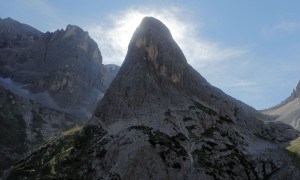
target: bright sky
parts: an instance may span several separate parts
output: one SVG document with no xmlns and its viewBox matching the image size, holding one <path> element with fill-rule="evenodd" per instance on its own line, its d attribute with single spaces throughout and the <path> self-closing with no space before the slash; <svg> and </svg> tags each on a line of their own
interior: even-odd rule
<svg viewBox="0 0 300 180">
<path fill-rule="evenodd" d="M 255 0 L 249 1 L 233 0 L 229 1 L 211 0 L 150 0 L 146 1 L 136 0 L 112 0 L 108 1 L 100 0 L 91 0 L 87 1 L 79 0 L 0 0 L 0 18 L 10 17 L 23 23 L 28 24 L 43 32 L 64 29 L 69 24 L 77 25 L 88 32 L 97 43 L 102 53 L 104 64 L 112 63 L 121 65 L 126 53 L 129 41 L 134 31 L 144 16 L 153 16 L 159 19 L 168 26 L 177 42 L 184 52 L 189 63 L 213 85 L 221 89 L 228 94 L 258 109 L 266 108 L 277 104 L 284 99 L 288 97 L 300 78 L 300 1 L 294 0 L 287 1 L 271 0 Z"/>
</svg>

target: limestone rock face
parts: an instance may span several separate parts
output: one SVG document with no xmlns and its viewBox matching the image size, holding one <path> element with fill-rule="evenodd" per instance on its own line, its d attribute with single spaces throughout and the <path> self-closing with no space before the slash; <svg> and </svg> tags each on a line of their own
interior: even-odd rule
<svg viewBox="0 0 300 180">
<path fill-rule="evenodd" d="M 30 95 L 27 94 L 28 97 L 41 103 L 49 107 L 77 116 L 81 116 L 85 119 L 91 115 L 99 101 L 108 87 L 110 77 L 103 66 L 101 54 L 96 43 L 89 37 L 88 33 L 76 26 L 70 25 L 64 30 L 58 30 L 52 33 L 48 32 L 44 33 L 39 32 L 28 26 L 19 23 L 18 26 L 11 27 L 9 23 L 8 28 L 0 28 L 1 39 L 2 45 L 0 49 L 0 76 L 10 80 L 16 84 L 22 85 L 25 90 L 29 91 Z M 4 26 L 7 20 L 0 20 Z M 19 47 L 18 43 L 22 44 Z M 15 20 L 12 24 L 16 23 Z"/>
<path fill-rule="evenodd" d="M 188 64 L 183 53 L 172 37 L 171 33 L 163 23 L 153 17 L 145 17 L 131 39 L 125 60 L 112 84 L 98 105 L 94 115 L 85 127 L 79 137 L 74 137 L 74 144 L 63 147 L 59 145 L 66 141 L 62 139 L 36 152 L 23 161 L 15 165 L 4 177 L 11 179 L 20 177 L 39 178 L 76 178 L 99 179 L 200 179 L 252 179 L 279 178 L 296 179 L 300 177 L 299 170 L 294 165 L 291 157 L 284 149 L 288 142 L 298 136 L 298 132 L 286 125 L 276 124 L 265 121 L 268 117 L 245 104 L 229 96 L 211 85 L 196 71 Z M 52 157 L 47 156 L 47 152 L 52 152 Z M 67 153 L 65 148 L 71 148 Z M 43 159 L 43 168 L 40 167 Z"/>
<path fill-rule="evenodd" d="M 294 88 L 290 96 L 279 104 L 275 106 L 268 109 L 261 111 L 265 114 L 270 115 L 272 116 L 274 121 L 279 122 L 281 122 L 290 125 L 295 128 L 295 129 L 300 130 L 300 99 L 299 101 L 300 95 L 300 81 L 299 81 L 295 89 Z"/>
</svg>

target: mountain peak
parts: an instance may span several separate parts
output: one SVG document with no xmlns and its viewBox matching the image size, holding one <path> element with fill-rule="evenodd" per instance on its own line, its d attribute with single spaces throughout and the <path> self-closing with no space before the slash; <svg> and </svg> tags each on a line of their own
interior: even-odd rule
<svg viewBox="0 0 300 180">
<path fill-rule="evenodd" d="M 159 20 L 153 17 L 144 17 L 139 26 L 137 29 L 139 29 L 138 32 L 147 32 L 145 33 L 149 32 L 154 31 L 154 33 L 159 33 L 165 35 L 171 36 L 171 33 L 167 26 Z"/>
<path fill-rule="evenodd" d="M 292 100 L 300 97 L 300 80 L 299 80 L 297 85 L 295 89 L 293 89 L 293 91 L 288 99 L 288 100 Z"/>
<path fill-rule="evenodd" d="M 300 80 L 299 80 L 297 85 L 296 88 L 293 89 L 291 95 L 277 105 L 274 106 L 265 110 L 262 111 L 266 114 L 267 114 L 273 111 L 275 111 L 281 108 L 285 108 L 285 106 L 286 106 L 290 103 L 295 101 L 295 100 L 299 101 L 296 99 L 300 98 Z M 286 111 L 285 109 L 284 111 Z"/>
<path fill-rule="evenodd" d="M 4 19 L 0 19 L 0 40 L 1 38 L 0 46 L 1 48 L 10 47 L 22 47 L 26 46 L 36 40 L 39 39 L 42 34 L 43 33 L 34 28 L 28 25 L 19 22 L 9 17 Z"/>
<path fill-rule="evenodd" d="M 152 17 L 145 17 L 140 24 L 136 30 L 132 38 L 129 46 L 135 45 L 135 46 L 139 48 L 152 45 L 156 45 L 154 43 L 160 43 L 164 42 L 167 43 L 176 44 L 176 43 L 173 39 L 170 30 L 162 22 Z"/>
<path fill-rule="evenodd" d="M 300 79 L 296 87 L 296 89 L 295 89 L 298 94 L 300 94 Z"/>
<path fill-rule="evenodd" d="M 189 65 L 182 51 L 173 38 L 168 28 L 160 21 L 152 17 L 145 17 L 140 24 L 134 33 L 129 45 L 127 54 L 118 74 L 112 83 L 109 89 L 96 110 L 96 116 L 106 123 L 110 124 L 117 121 L 121 116 L 123 120 L 128 117 L 132 117 L 132 113 L 137 118 L 141 112 L 158 111 L 156 107 L 177 107 L 191 103 L 191 99 L 201 102 L 207 105 L 216 105 L 221 107 L 225 106 L 224 102 L 212 102 L 211 96 L 218 97 L 220 100 L 222 96 L 227 99 L 218 89 L 214 88 L 195 70 Z M 152 122 L 157 125 L 157 120 Z M 118 106 L 113 105 L 118 103 Z"/>
<path fill-rule="evenodd" d="M 16 22 L 16 20 L 12 19 L 14 18 L 8 17 L 3 19 L 3 20 L 7 21 Z"/>
<path fill-rule="evenodd" d="M 86 37 L 87 39 L 88 33 L 84 31 L 79 27 L 75 25 L 67 25 L 65 32 L 65 38 L 68 37 L 72 36 L 77 35 L 84 37 Z"/>
<path fill-rule="evenodd" d="M 180 48 L 177 44 L 172 37 L 170 30 L 160 21 L 152 17 L 145 17 L 142 21 L 139 26 L 136 30 L 130 42 L 127 55 L 124 62 L 132 65 L 138 63 L 134 61 L 136 61 L 147 70 L 152 72 L 151 74 L 155 73 L 157 75 L 166 77 L 174 83 L 181 82 L 182 78 L 183 69 L 187 63 L 186 59 L 183 53 Z M 131 63 L 126 61 L 132 61 Z M 134 57 L 131 56 L 134 55 Z"/>
<path fill-rule="evenodd" d="M 101 53 L 95 41 L 91 39 L 87 32 L 75 25 L 69 25 L 63 30 L 58 30 L 54 32 L 41 33 L 35 33 L 34 29 L 25 24 L 20 23 L 16 21 L 13 23 L 8 23 L 4 20 L 0 20 L 0 49 L 5 47 L 22 48 L 14 50 L 16 55 L 6 56 L 0 61 L 5 64 L 0 69 L 0 75 L 13 76 L 13 80 L 19 83 L 28 85 L 25 87 L 32 93 L 49 93 L 51 98 L 39 98 L 38 101 L 46 105 L 63 111 L 70 114 L 82 114 L 84 117 L 89 116 L 96 106 L 99 100 L 108 87 L 108 76 L 103 66 Z M 25 68 L 27 73 L 22 73 Z M 9 66 L 9 70 L 4 69 Z M 53 98 L 55 103 L 51 103 Z M 79 102 L 73 103 L 77 100 Z"/>
<path fill-rule="evenodd" d="M 71 24 L 67 25 L 66 30 L 66 31 L 70 31 L 75 30 L 83 31 L 81 28 L 75 25 L 69 25 Z"/>
</svg>

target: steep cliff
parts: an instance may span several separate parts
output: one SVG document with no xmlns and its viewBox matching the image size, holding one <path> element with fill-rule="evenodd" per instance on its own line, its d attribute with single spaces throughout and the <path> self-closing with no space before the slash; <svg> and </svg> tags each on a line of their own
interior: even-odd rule
<svg viewBox="0 0 300 180">
<path fill-rule="evenodd" d="M 28 94 L 18 94 L 27 97 L 47 106 L 73 115 L 80 116 L 84 119 L 91 116 L 98 102 L 102 97 L 108 87 L 110 78 L 107 72 L 103 67 L 101 54 L 95 41 L 90 38 L 87 32 L 76 26 L 68 25 L 65 30 L 58 30 L 52 33 L 41 33 L 27 25 L 22 24 L 10 19 L 0 20 L 3 25 L 0 29 L 1 39 L 2 45 L 0 49 L 0 76 L 5 79 L 20 85 L 23 89 L 28 91 Z"/>
</svg>

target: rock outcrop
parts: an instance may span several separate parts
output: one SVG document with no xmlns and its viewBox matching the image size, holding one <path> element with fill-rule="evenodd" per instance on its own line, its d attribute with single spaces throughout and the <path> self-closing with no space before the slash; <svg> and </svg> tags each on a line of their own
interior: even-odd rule
<svg viewBox="0 0 300 180">
<path fill-rule="evenodd" d="M 117 75 L 104 97 L 100 102 L 94 115 L 79 135 L 73 136 L 72 141 L 62 138 L 50 143 L 14 166 L 4 177 L 9 179 L 20 178 L 63 178 L 108 179 L 200 179 L 263 179 L 270 178 L 277 179 L 296 179 L 300 177 L 300 171 L 296 167 L 290 154 L 284 149 L 287 142 L 296 138 L 300 134 L 287 125 L 264 122 L 267 117 L 249 106 L 229 96 L 211 85 L 196 71 L 188 64 L 183 53 L 172 37 L 167 27 L 157 19 L 150 17 L 145 17 L 131 39 L 126 57 Z"/>
<path fill-rule="evenodd" d="M 261 111 L 265 114 L 273 116 L 273 120 L 275 121 L 284 123 L 290 125 L 295 128 L 295 129 L 300 130 L 300 99 L 299 101 L 300 95 L 300 81 L 299 81 L 295 89 L 294 88 L 290 96 L 279 104 L 275 106 L 268 109 Z"/>
<path fill-rule="evenodd" d="M 111 79 L 103 66 L 101 54 L 95 41 L 90 38 L 87 32 L 76 26 L 70 25 L 64 30 L 58 30 L 52 33 L 48 32 L 42 33 L 27 25 L 22 24 L 10 19 L 0 19 L 1 26 L 0 31 L 0 77 L 11 80 L 15 84 L 23 85 L 23 88 L 28 91 L 27 97 L 47 106 L 84 119 L 91 116 L 97 104 L 102 97 L 107 88 Z"/>
</svg>

